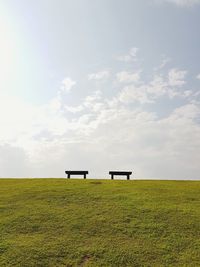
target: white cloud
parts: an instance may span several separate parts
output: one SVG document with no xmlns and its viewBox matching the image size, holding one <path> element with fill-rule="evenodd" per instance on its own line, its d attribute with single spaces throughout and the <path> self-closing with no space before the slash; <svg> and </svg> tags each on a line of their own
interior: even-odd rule
<svg viewBox="0 0 200 267">
<path fill-rule="evenodd" d="M 147 86 L 146 85 L 147 93 L 148 93 L 152 96 L 151 97 L 155 99 L 166 94 L 167 94 L 168 88 L 168 84 L 165 80 L 161 75 L 156 74 Z"/>
<path fill-rule="evenodd" d="M 168 74 L 169 84 L 171 86 L 179 86 L 177 87 L 184 85 L 186 83 L 185 78 L 185 77 L 187 73 L 188 72 L 184 70 L 180 70 L 173 68 L 175 69 L 171 69 Z"/>
<path fill-rule="evenodd" d="M 137 61 L 137 55 L 139 50 L 140 49 L 136 47 L 132 47 L 129 51 L 128 54 L 117 56 L 116 59 L 123 62 L 128 62 Z"/>
<path fill-rule="evenodd" d="M 92 177 L 107 177 L 109 169 L 122 169 L 133 170 L 135 177 L 146 178 L 174 178 L 178 179 L 199 178 L 200 144 L 199 138 L 200 132 L 199 118 L 200 114 L 200 104 L 198 100 L 198 93 L 186 88 L 186 71 L 173 68 L 167 72 L 160 69 L 147 77 L 140 77 L 140 73 L 129 70 L 117 72 L 110 84 L 116 86 L 111 95 L 109 90 L 98 90 L 102 83 L 100 78 L 96 80 L 100 84 L 92 83 L 90 93 L 86 93 L 84 97 L 77 100 L 77 104 L 73 103 L 68 104 L 63 89 L 58 91 L 52 99 L 41 105 L 31 105 L 18 97 L 10 96 L 0 93 L 0 123 L 1 127 L 0 138 L 0 169 L 3 176 L 24 176 L 63 177 L 65 168 L 79 169 L 89 169 Z M 68 77 L 67 85 L 69 89 L 76 84 Z M 13 172 L 10 168 L 10 161 L 14 161 Z M 116 76 L 119 81 L 116 85 Z"/>
<path fill-rule="evenodd" d="M 80 112 L 84 109 L 83 105 L 79 105 L 77 106 L 65 106 L 65 110 L 75 114 L 75 113 L 79 113 Z"/>
<path fill-rule="evenodd" d="M 147 178 L 174 178 L 178 179 L 197 178 L 199 173 L 200 127 L 196 120 L 200 117 L 200 104 L 189 103 L 178 108 L 162 119 L 158 119 L 155 113 L 146 111 L 141 107 L 129 107 L 122 104 L 133 99 L 143 103 L 151 101 L 147 98 L 145 86 L 135 87 L 131 85 L 126 87 L 121 97 L 124 102 L 119 102 L 115 96 L 109 101 L 103 97 L 101 92 L 97 91 L 87 96 L 77 108 L 82 113 L 68 120 L 63 111 L 67 106 L 55 109 L 50 103 L 39 107 L 34 106 L 30 108 L 18 99 L 9 99 L 15 111 L 1 124 L 4 131 L 0 133 L 1 143 L 7 143 L 10 147 L 1 145 L 0 152 L 3 156 L 0 161 L 2 176 L 41 176 L 45 177 L 64 176 L 63 172 L 67 168 L 89 168 L 93 177 L 107 177 L 107 171 L 112 168 L 133 169 L 136 177 Z M 4 113 L 10 111 L 9 107 L 0 106 L 3 110 L 0 114 L 0 121 L 3 122 Z M 13 159 L 16 163 L 13 172 L 9 171 L 10 163 Z M 155 77 L 150 85 L 162 83 L 159 77 Z M 1 98 L 3 103 L 6 99 Z"/>
<path fill-rule="evenodd" d="M 88 75 L 88 80 L 102 80 L 106 79 L 110 76 L 110 72 L 107 70 L 103 70 L 105 71 L 101 71 L 96 73 L 92 73 Z"/>
<path fill-rule="evenodd" d="M 126 103 L 132 103 L 137 102 L 141 104 L 154 103 L 160 98 L 164 96 L 171 99 L 177 97 L 182 98 L 186 98 L 192 95 L 192 90 L 185 90 L 181 87 L 186 83 L 185 77 L 188 71 L 183 71 L 175 69 L 171 69 L 167 76 L 159 74 L 155 74 L 150 82 L 141 81 L 137 84 L 133 81 L 129 86 L 125 86 L 121 91 L 118 97 L 121 102 Z M 118 81 L 128 80 L 129 77 L 126 72 L 126 75 L 122 72 L 123 75 L 118 75 Z"/>
<path fill-rule="evenodd" d="M 189 103 L 185 105 L 175 109 L 172 113 L 170 117 L 170 118 L 178 120 L 184 118 L 185 122 L 187 120 L 192 120 L 199 117 L 200 113 L 200 108 L 199 106 L 192 103 Z"/>
<path fill-rule="evenodd" d="M 199 81 L 200 79 L 200 75 L 199 73 L 196 77 Z"/>
<path fill-rule="evenodd" d="M 160 70 L 161 70 L 167 66 L 167 65 L 171 60 L 172 59 L 168 57 L 164 55 L 163 54 L 161 64 L 157 67 L 153 69 L 156 71 L 156 72 Z"/>
<path fill-rule="evenodd" d="M 93 143 L 87 143 L 87 155 L 91 156 L 90 163 L 92 166 L 92 170 L 97 170 L 99 174 L 106 175 L 98 164 L 99 160 L 105 170 L 112 168 L 118 168 L 122 165 L 124 169 L 134 169 L 134 171 L 139 177 L 160 178 L 173 178 L 180 179 L 193 178 L 198 178 L 198 167 L 200 143 L 198 136 L 200 133 L 200 127 L 194 120 L 198 118 L 200 109 L 197 105 L 189 104 L 174 110 L 170 115 L 165 118 L 158 120 L 156 115 L 151 112 L 146 112 L 140 109 L 131 109 L 118 106 L 114 109 L 109 109 L 106 107 L 99 112 L 97 116 L 87 120 L 87 127 L 90 128 L 88 138 L 91 140 L 97 140 Z M 80 142 L 80 148 L 81 154 L 84 153 L 84 143 Z M 92 155 L 98 155 L 98 160 L 94 157 Z M 195 161 L 190 161 L 192 157 Z M 193 135 L 194 139 L 190 140 Z"/>
<path fill-rule="evenodd" d="M 192 7 L 192 6 L 200 4 L 200 0 L 155 0 L 155 2 L 160 3 L 169 3 L 174 4 L 181 7 Z"/>
<path fill-rule="evenodd" d="M 147 93 L 146 88 L 145 86 L 139 86 L 129 85 L 131 86 L 127 86 L 124 88 L 123 89 L 119 95 L 119 100 L 124 103 L 128 103 L 139 102 L 140 104 L 153 103 L 153 100 L 150 99 Z"/>
<path fill-rule="evenodd" d="M 67 92 L 70 92 L 73 86 L 76 85 L 76 82 L 71 79 L 70 77 L 66 77 L 62 82 L 61 89 L 61 91 L 69 93 Z"/>
<path fill-rule="evenodd" d="M 140 49 L 136 47 L 132 47 L 129 52 L 130 56 L 132 56 L 134 59 L 136 57 L 139 50 Z"/>
<path fill-rule="evenodd" d="M 129 83 L 134 82 L 132 83 L 136 82 L 135 83 L 139 82 L 140 78 L 140 74 L 141 72 L 142 71 L 132 72 L 123 71 L 116 74 L 116 76 L 118 81 L 124 83 Z"/>
<path fill-rule="evenodd" d="M 170 58 L 163 58 L 161 65 L 160 64 L 159 69 L 163 69 L 171 60 Z"/>
</svg>

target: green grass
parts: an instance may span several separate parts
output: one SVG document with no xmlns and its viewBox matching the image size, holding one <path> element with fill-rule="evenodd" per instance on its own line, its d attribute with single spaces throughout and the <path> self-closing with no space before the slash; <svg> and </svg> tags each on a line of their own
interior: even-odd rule
<svg viewBox="0 0 200 267">
<path fill-rule="evenodd" d="M 200 182 L 174 181 L 127 181 L 44 179 L 0 179 L 0 266 L 12 267 L 16 266 L 20 267 L 93 266 L 121 266 L 200 266 Z"/>
</svg>

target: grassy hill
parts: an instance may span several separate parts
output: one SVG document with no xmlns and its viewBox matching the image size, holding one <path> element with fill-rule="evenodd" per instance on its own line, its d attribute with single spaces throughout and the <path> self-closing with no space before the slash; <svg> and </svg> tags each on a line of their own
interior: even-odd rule
<svg viewBox="0 0 200 267">
<path fill-rule="evenodd" d="M 200 266 L 200 182 L 172 181 L 124 181 L 92 180 L 38 179 L 0 179 L 0 266 L 12 267 L 16 266 L 20 267 L 71 266 L 121 266 Z"/>
</svg>

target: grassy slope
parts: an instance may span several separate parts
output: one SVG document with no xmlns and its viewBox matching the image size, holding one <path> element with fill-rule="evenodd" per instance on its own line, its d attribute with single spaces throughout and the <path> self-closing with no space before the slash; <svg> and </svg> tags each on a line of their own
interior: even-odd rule
<svg viewBox="0 0 200 267">
<path fill-rule="evenodd" d="M 48 179 L 28 180 L 6 180 L 0 179 L 0 266 L 12 267 L 17 266 L 23 267 L 50 266 L 54 267 L 59 266 L 171 266 L 200 266 L 200 182 L 152 181 L 111 181 Z"/>
</svg>

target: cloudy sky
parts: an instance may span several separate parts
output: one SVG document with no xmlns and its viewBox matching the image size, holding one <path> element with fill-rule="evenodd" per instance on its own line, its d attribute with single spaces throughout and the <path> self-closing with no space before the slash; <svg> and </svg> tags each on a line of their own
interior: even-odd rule
<svg viewBox="0 0 200 267">
<path fill-rule="evenodd" d="M 132 170 L 136 178 L 175 179 L 200 179 L 200 30 L 200 0 L 194 0 L 0 0 L 0 177 L 63 177 L 66 169 L 85 169 L 90 171 L 90 177 L 108 177 L 108 170 Z"/>
</svg>

